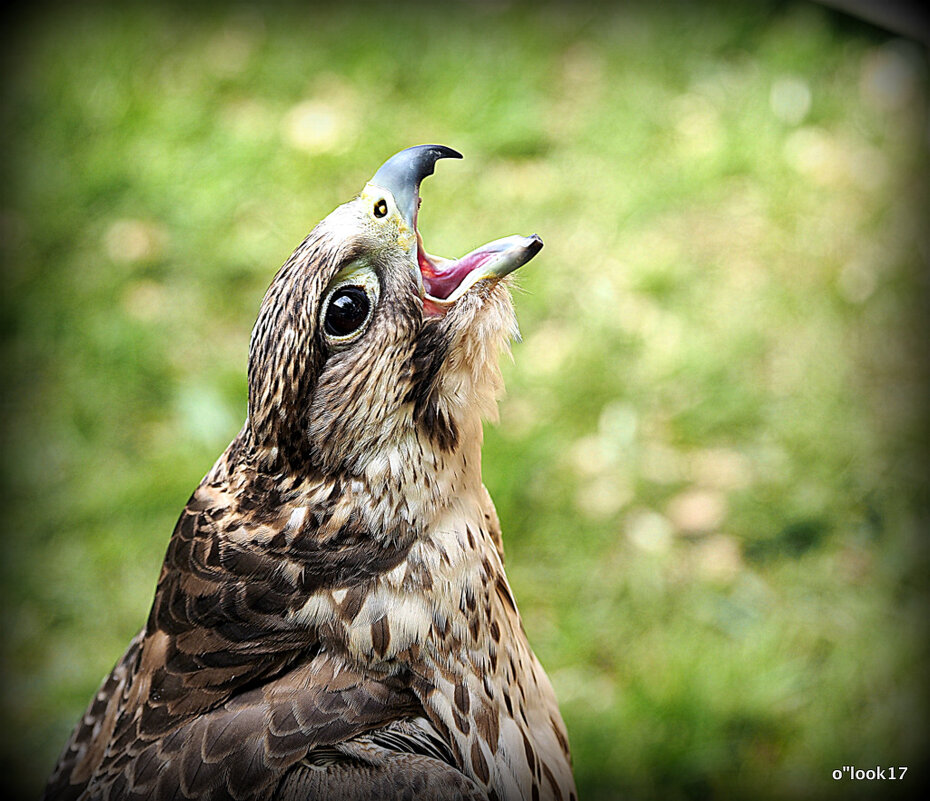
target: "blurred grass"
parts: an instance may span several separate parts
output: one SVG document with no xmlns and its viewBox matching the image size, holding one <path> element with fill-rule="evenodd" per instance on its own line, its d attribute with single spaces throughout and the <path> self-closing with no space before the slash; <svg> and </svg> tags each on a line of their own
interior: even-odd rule
<svg viewBox="0 0 930 801">
<path fill-rule="evenodd" d="M 4 506 L 2 740 L 3 776 L 14 797 L 34 796 L 91 693 L 145 618 L 167 537 L 190 491 L 239 427 L 245 412 L 247 336 L 271 274 L 314 223 L 356 192 L 384 157 L 415 142 L 447 142 L 467 155 L 424 185 L 423 235 L 433 252 L 456 254 L 504 234 L 539 232 L 547 247 L 522 276 L 516 300 L 524 336 L 509 364 L 500 424 L 486 431 L 485 476 L 503 522 L 510 574 L 533 643 L 553 679 L 570 733 L 582 798 L 887 797 L 895 787 L 832 781 L 840 766 L 909 765 L 914 787 L 925 763 L 925 380 L 927 60 L 915 45 L 809 3 L 608 5 L 475 2 L 438 9 L 382 4 L 327 11 L 295 5 L 65 7 L 24 15 L 5 36 L 2 161 Z"/>
</svg>

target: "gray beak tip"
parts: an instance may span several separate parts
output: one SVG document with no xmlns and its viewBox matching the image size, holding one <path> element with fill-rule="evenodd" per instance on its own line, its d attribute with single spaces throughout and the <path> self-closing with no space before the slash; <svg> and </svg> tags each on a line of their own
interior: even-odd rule
<svg viewBox="0 0 930 801">
<path fill-rule="evenodd" d="M 390 158 L 379 168 L 369 182 L 391 192 L 400 210 L 408 224 L 415 228 L 416 215 L 419 203 L 419 187 L 422 179 L 434 173 L 435 162 L 442 158 L 463 158 L 462 154 L 449 147 L 442 145 L 419 145 L 404 149 Z"/>
</svg>

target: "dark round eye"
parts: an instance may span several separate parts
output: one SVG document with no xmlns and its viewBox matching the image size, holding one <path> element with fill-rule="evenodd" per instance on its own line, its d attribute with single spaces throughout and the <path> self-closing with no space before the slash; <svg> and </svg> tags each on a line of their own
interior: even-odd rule
<svg viewBox="0 0 930 801">
<path fill-rule="evenodd" d="M 367 294 L 363 288 L 356 286 L 346 286 L 336 290 L 332 296 L 326 310 L 324 322 L 324 329 L 327 334 L 334 337 L 346 337 L 358 330 L 366 322 L 371 307 L 371 303 Z"/>
<path fill-rule="evenodd" d="M 382 218 L 386 216 L 388 211 L 386 201 L 382 198 L 375 203 L 374 210 L 374 215 L 379 218 Z"/>
</svg>

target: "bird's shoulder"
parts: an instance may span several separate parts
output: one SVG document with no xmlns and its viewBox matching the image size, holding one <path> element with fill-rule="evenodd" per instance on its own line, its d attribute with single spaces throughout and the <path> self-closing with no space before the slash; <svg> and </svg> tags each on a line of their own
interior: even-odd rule
<svg viewBox="0 0 930 801">
<path fill-rule="evenodd" d="M 99 797 L 192 798 L 263 798 L 316 747 L 334 745 L 423 712 L 403 673 L 362 664 L 345 650 L 345 630 L 375 578 L 400 563 L 409 547 L 398 534 L 379 539 L 366 529 L 364 519 L 345 501 L 346 493 L 337 480 L 301 486 L 226 468 L 209 473 L 180 514 L 168 547 L 147 625 L 105 681 L 64 752 L 45 797 L 66 798 L 69 792 L 97 787 Z M 311 619 L 302 610 L 323 604 L 328 612 Z"/>
</svg>

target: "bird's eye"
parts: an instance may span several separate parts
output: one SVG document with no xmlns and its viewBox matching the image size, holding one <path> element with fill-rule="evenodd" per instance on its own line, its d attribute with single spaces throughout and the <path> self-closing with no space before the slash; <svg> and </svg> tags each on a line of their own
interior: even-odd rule
<svg viewBox="0 0 930 801">
<path fill-rule="evenodd" d="M 348 346 L 359 338 L 367 328 L 374 316 L 380 295 L 380 281 L 377 273 L 364 256 L 344 264 L 327 287 L 321 307 L 321 333 L 332 352 Z"/>
<path fill-rule="evenodd" d="M 331 296 L 324 317 L 324 330 L 330 337 L 341 340 L 351 336 L 362 328 L 369 318 L 372 304 L 368 294 L 363 286 L 347 285 L 336 289 Z"/>
<path fill-rule="evenodd" d="M 376 218 L 382 218 L 386 216 L 388 212 L 387 202 L 382 198 L 375 203 L 373 212 Z"/>
</svg>

